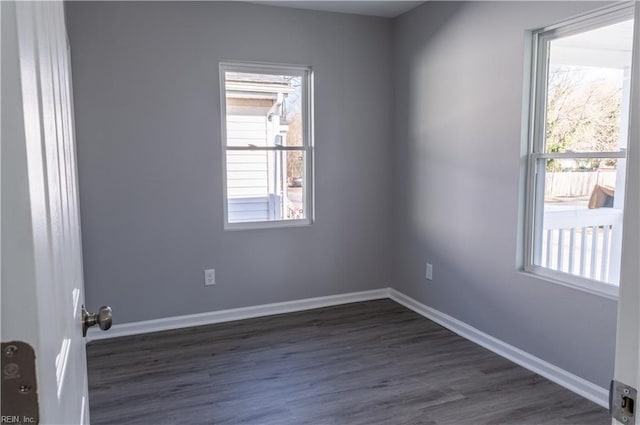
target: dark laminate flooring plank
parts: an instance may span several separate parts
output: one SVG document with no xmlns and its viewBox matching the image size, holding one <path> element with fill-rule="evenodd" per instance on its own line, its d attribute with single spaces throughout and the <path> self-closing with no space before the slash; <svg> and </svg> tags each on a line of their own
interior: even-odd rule
<svg viewBox="0 0 640 425">
<path fill-rule="evenodd" d="M 429 425 L 522 424 L 594 425 L 610 423 L 606 410 L 462 338 L 390 300 L 381 300 L 332 307 L 297 313 L 94 342 L 88 345 L 90 401 L 92 424 L 154 424 L 344 425 L 401 424 Z"/>
</svg>

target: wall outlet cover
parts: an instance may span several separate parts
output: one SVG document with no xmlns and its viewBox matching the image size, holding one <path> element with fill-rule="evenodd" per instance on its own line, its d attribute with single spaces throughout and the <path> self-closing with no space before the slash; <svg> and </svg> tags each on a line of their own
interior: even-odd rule
<svg viewBox="0 0 640 425">
<path fill-rule="evenodd" d="M 205 286 L 214 285 L 216 284 L 215 275 L 215 269 L 208 269 L 206 270 L 205 271 Z"/>
</svg>

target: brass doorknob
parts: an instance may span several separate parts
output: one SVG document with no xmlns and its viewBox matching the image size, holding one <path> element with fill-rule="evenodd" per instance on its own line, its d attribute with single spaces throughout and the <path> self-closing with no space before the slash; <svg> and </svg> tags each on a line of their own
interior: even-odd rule
<svg viewBox="0 0 640 425">
<path fill-rule="evenodd" d="M 88 312 L 83 304 L 82 309 L 82 322 L 83 336 L 86 336 L 88 328 L 98 324 L 101 330 L 105 331 L 111 328 L 112 322 L 112 311 L 111 307 L 107 306 L 103 306 L 99 309 L 98 313 L 93 314 Z"/>
</svg>

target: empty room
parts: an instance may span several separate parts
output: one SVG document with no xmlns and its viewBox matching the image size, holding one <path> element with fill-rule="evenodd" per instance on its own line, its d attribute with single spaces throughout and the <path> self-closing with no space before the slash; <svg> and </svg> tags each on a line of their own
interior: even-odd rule
<svg viewBox="0 0 640 425">
<path fill-rule="evenodd" d="M 2 401 L 0 423 L 128 425 L 212 424 L 246 425 L 493 424 L 640 424 L 636 398 L 640 377 L 640 2 L 545 1 L 1 1 L 1 279 Z"/>
</svg>

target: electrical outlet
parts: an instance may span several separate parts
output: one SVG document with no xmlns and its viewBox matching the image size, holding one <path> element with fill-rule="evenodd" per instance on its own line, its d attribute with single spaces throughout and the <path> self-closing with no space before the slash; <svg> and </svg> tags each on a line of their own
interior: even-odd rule
<svg viewBox="0 0 640 425">
<path fill-rule="evenodd" d="M 425 276 L 427 280 L 433 280 L 433 265 L 430 263 L 426 263 L 426 272 Z"/>
<path fill-rule="evenodd" d="M 206 270 L 205 271 L 205 286 L 214 285 L 216 284 L 215 275 L 215 269 L 208 269 Z"/>
</svg>

